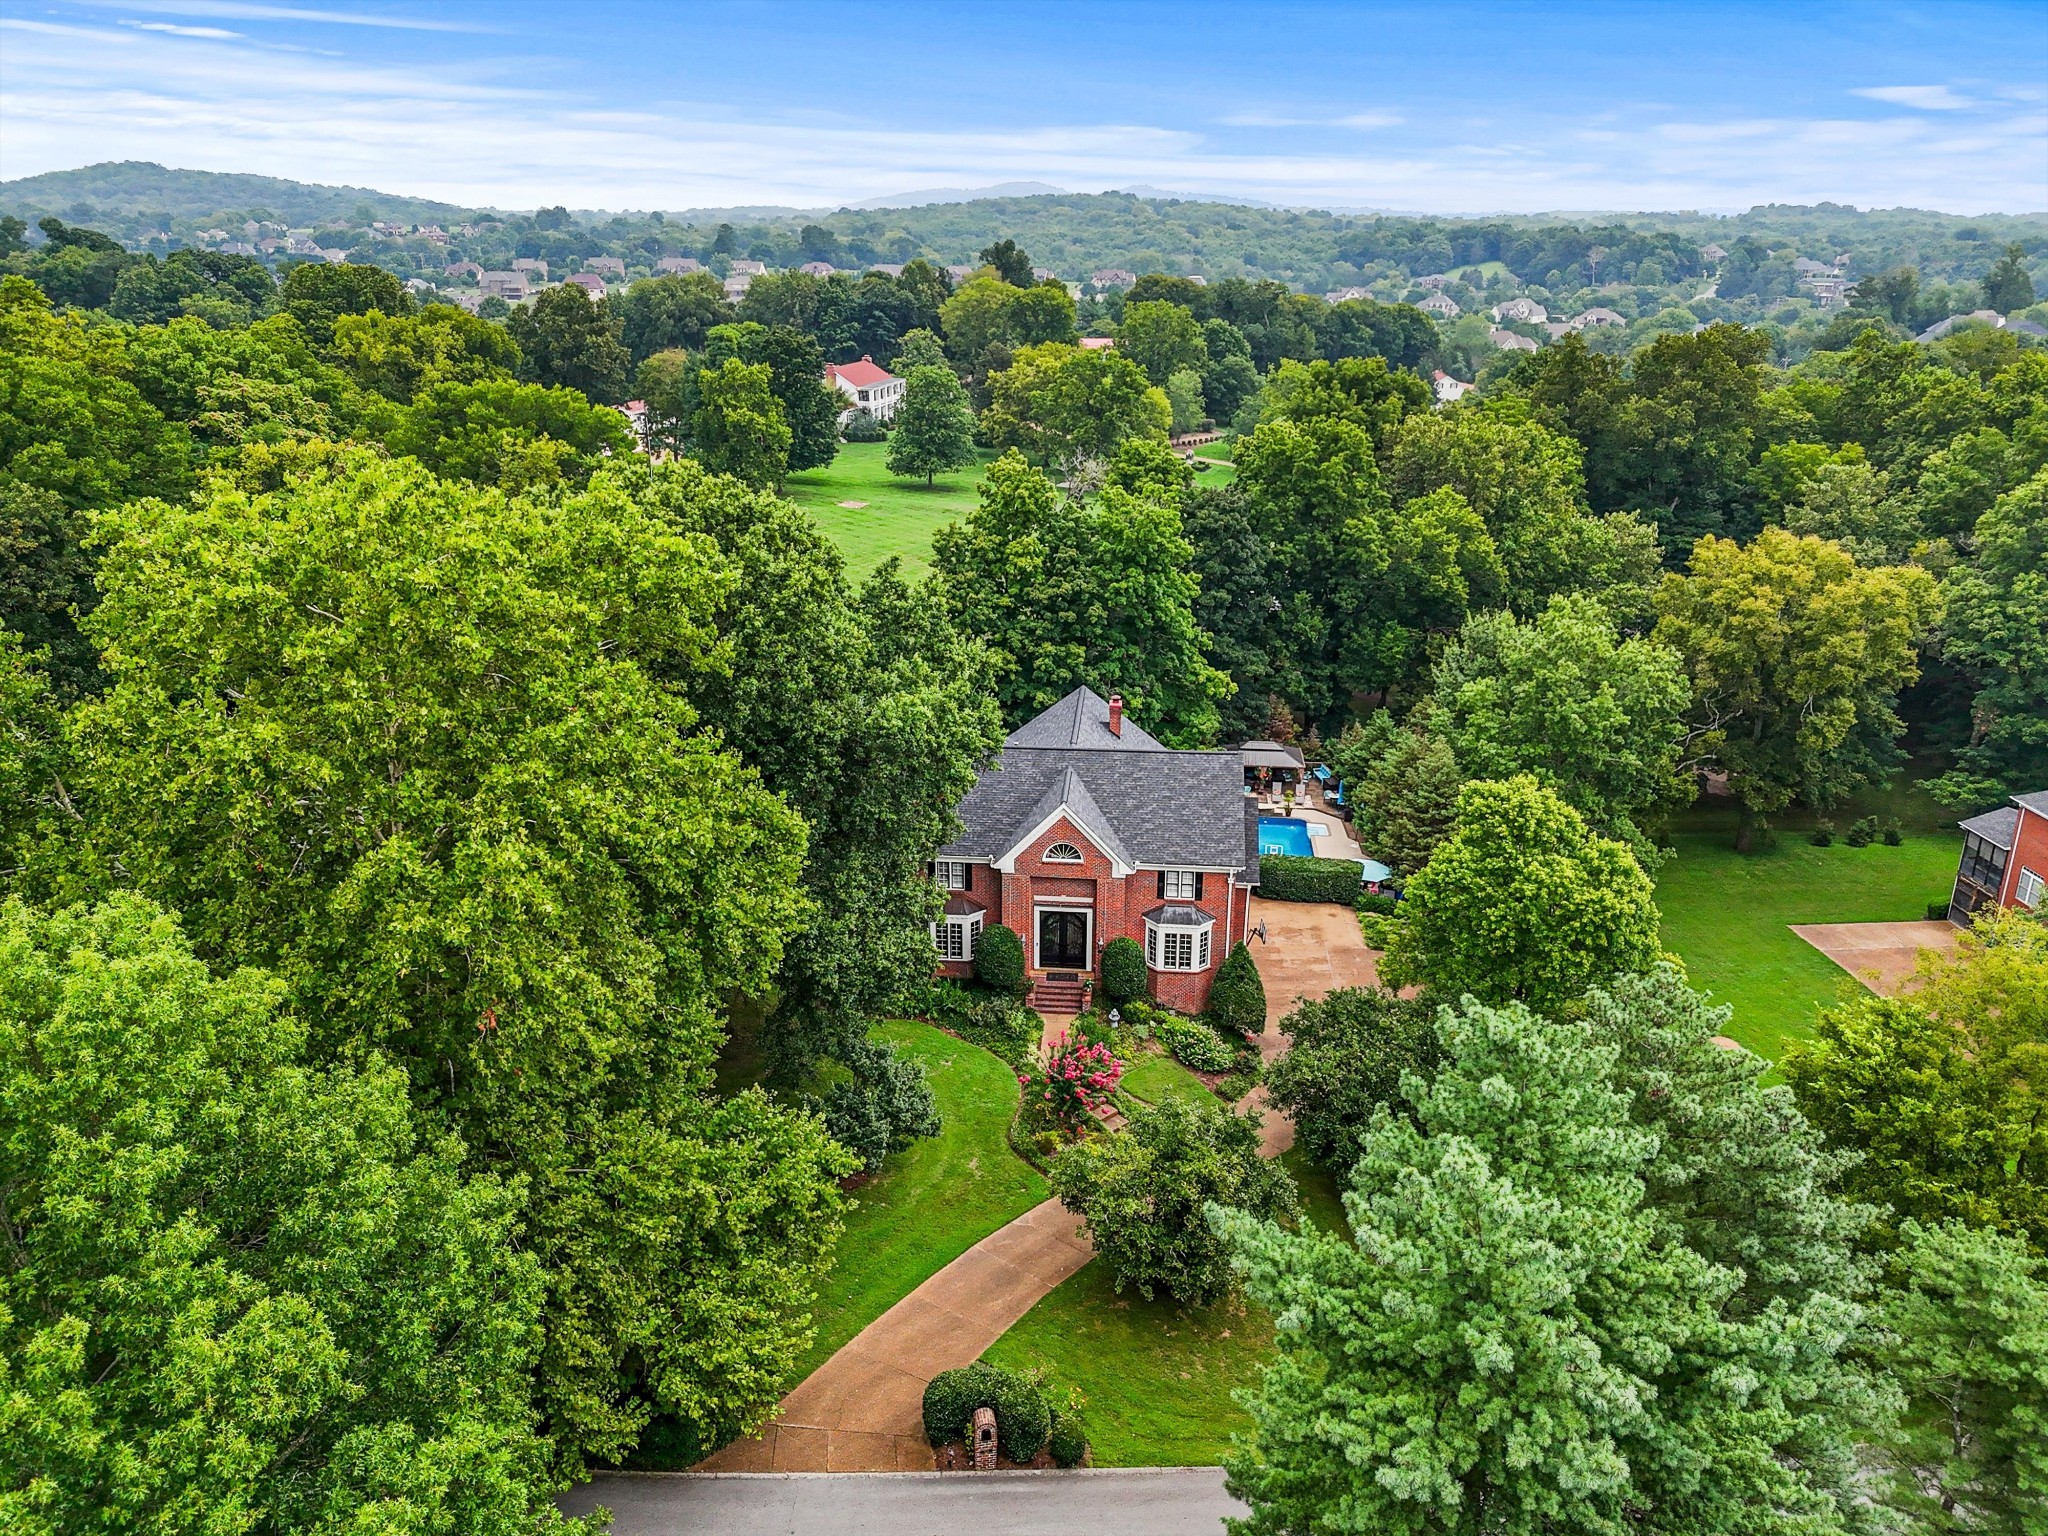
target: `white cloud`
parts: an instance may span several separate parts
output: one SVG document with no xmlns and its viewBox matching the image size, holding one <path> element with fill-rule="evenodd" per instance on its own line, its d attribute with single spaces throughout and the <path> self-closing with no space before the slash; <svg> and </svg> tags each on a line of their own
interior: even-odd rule
<svg viewBox="0 0 2048 1536">
<path fill-rule="evenodd" d="M 1978 104 L 1973 100 L 1955 95 L 1946 85 L 1898 85 L 1854 89 L 1853 94 L 1888 103 L 1928 111 L 1946 111 L 1965 110 Z"/>
<path fill-rule="evenodd" d="M 1316 118 L 1280 115 L 1255 111 L 1246 111 L 1225 116 L 1217 121 L 1226 126 L 1261 128 L 1345 128 L 1357 130 L 1368 130 L 1399 125 L 1406 120 L 1401 114 L 1390 111 L 1369 111 L 1331 118 Z"/>
<path fill-rule="evenodd" d="M 1359 130 L 1369 130 L 1402 125 L 1405 119 L 1401 114 L 1390 111 L 1367 111 L 1333 119 L 1332 125 Z"/>
<path fill-rule="evenodd" d="M 1733 208 L 1770 200 L 2013 211 L 2048 207 L 2039 147 L 2048 131 L 2048 107 L 2010 101 L 1961 117 L 1896 112 L 1873 120 L 1754 117 L 1693 121 L 1643 107 L 1573 123 L 1525 116 L 1481 132 L 1471 123 L 1378 124 L 1371 141 L 1324 133 L 1300 153 L 1267 153 L 1253 137 L 1135 122 L 1052 122 L 1020 129 L 915 117 L 874 120 L 827 110 L 743 111 L 713 100 L 639 100 L 622 107 L 551 88 L 552 60 L 474 57 L 445 68 L 417 59 L 398 66 L 285 49 L 252 39 L 0 18 L 9 68 L 0 79 L 0 178 L 131 158 L 364 186 L 476 205 L 677 208 L 761 203 L 827 207 L 925 187 L 1036 179 L 1087 191 L 1150 183 L 1310 205 L 1482 210 Z M 1304 122 L 1244 113 L 1238 127 Z M 188 0 L 221 15 L 233 0 Z"/>
<path fill-rule="evenodd" d="M 124 20 L 122 24 L 139 30 L 185 37 L 215 39 L 232 39 L 246 35 L 226 29 L 207 27 L 197 27 L 161 22 L 143 22 Z"/>
<path fill-rule="evenodd" d="M 480 24 L 435 17 L 422 17 L 385 13 L 367 13 L 261 3 L 256 0 L 76 0 L 79 4 L 155 14 L 254 21 L 282 21 L 431 32 L 476 33 L 492 30 Z M 196 31 L 184 35 L 211 35 Z"/>
</svg>

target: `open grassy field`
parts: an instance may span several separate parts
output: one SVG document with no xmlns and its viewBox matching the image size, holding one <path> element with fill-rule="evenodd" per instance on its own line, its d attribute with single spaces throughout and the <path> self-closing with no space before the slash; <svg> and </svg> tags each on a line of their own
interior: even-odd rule
<svg viewBox="0 0 2048 1536">
<path fill-rule="evenodd" d="M 859 582 L 892 555 L 901 556 L 908 577 L 921 577 L 929 568 L 932 534 L 943 525 L 962 519 L 974 506 L 983 466 L 940 477 L 934 487 L 890 475 L 885 468 L 886 443 L 843 444 L 831 466 L 790 475 L 783 493 L 811 514 L 844 555 L 850 578 Z M 867 503 L 858 509 L 840 506 L 846 500 Z"/>
<path fill-rule="evenodd" d="M 1097 1259 L 1044 1298 L 982 1357 L 1009 1369 L 1046 1368 L 1051 1399 L 1061 1403 L 1068 1387 L 1078 1387 L 1086 1401 L 1082 1411 L 1098 1466 L 1210 1465 L 1222 1460 L 1232 1432 L 1249 1429 L 1249 1418 L 1230 1396 L 1235 1389 L 1254 1384 L 1272 1342 L 1271 1323 L 1262 1311 L 1239 1300 L 1204 1308 L 1180 1308 L 1164 1296 L 1148 1303 L 1132 1288 L 1118 1296 L 1106 1265 Z"/>
<path fill-rule="evenodd" d="M 1929 902 L 1945 898 L 1951 886 L 1960 845 L 1959 836 L 1910 832 L 1900 847 L 1814 847 L 1797 833 L 1782 832 L 1774 849 L 1750 856 L 1736 855 L 1726 832 L 1683 832 L 1674 838 L 1679 853 L 1658 872 L 1656 892 L 1666 947 L 1683 957 L 1691 982 L 1734 1010 L 1728 1034 L 1767 1059 L 1778 1059 L 1785 1038 L 1810 1036 L 1816 1010 L 1858 986 L 1843 971 L 1788 930 L 1795 923 L 1920 920 Z"/>
<path fill-rule="evenodd" d="M 1048 1196 L 1047 1183 L 1007 1147 L 1006 1132 L 1020 1093 L 1011 1069 L 990 1053 L 921 1023 L 893 1022 L 879 1026 L 873 1035 L 925 1067 L 943 1123 L 942 1133 L 888 1158 L 881 1172 L 856 1192 L 833 1269 L 819 1288 L 816 1341 L 796 1373 L 808 1374 L 891 1305 L 976 1242 Z"/>
</svg>

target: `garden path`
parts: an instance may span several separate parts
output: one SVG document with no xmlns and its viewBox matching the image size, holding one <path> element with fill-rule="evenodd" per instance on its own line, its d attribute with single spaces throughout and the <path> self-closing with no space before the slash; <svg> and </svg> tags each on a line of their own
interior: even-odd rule
<svg viewBox="0 0 2048 1536">
<path fill-rule="evenodd" d="M 1093 1248 L 1078 1219 L 1049 1199 L 979 1242 L 926 1280 L 840 1349 L 784 1398 L 774 1420 L 756 1437 L 733 1442 L 697 1466 L 699 1472 L 748 1473 L 920 1471 L 935 1466 L 922 1430 L 922 1391 L 937 1372 L 972 1363 L 1049 1293 L 1093 1258 Z M 1253 900 L 1252 925 L 1265 924 L 1268 938 L 1251 946 L 1268 997 L 1268 1018 L 1258 1043 L 1268 1060 L 1286 1048 L 1278 1023 L 1299 998 L 1319 999 L 1335 988 L 1376 983 L 1376 955 L 1365 946 L 1355 914 L 1346 907 Z M 1262 1086 L 1247 1096 L 1240 1107 L 1264 1110 L 1263 1150 L 1275 1157 L 1293 1145 L 1293 1123 L 1268 1108 Z"/>
</svg>

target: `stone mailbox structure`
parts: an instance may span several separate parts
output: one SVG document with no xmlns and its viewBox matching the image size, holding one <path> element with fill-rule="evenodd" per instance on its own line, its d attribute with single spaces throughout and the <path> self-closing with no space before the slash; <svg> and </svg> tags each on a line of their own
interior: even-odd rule
<svg viewBox="0 0 2048 1536">
<path fill-rule="evenodd" d="M 971 1465 L 974 1470 L 992 1470 L 995 1464 L 998 1437 L 995 1415 L 991 1409 L 984 1406 L 975 1410 L 971 1423 Z"/>
</svg>

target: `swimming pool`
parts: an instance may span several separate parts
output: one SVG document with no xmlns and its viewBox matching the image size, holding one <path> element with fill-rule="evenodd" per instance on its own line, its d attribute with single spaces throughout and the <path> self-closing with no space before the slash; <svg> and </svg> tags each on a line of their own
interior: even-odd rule
<svg viewBox="0 0 2048 1536">
<path fill-rule="evenodd" d="M 1259 825 L 1259 851 L 1260 855 L 1312 856 L 1313 850 L 1310 840 L 1307 821 L 1299 818 L 1261 817 Z"/>
</svg>

